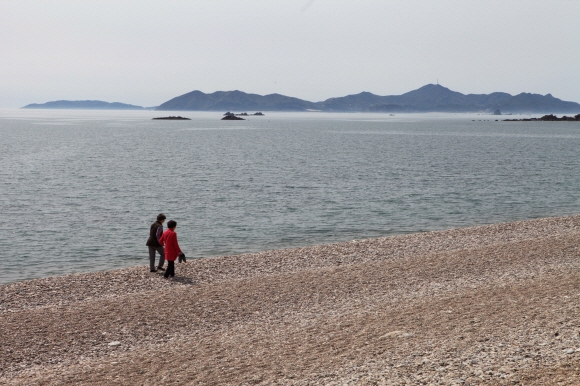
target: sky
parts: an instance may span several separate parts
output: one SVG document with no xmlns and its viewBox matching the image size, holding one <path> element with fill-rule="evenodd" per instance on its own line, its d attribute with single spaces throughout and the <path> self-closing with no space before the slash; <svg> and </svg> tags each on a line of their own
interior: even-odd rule
<svg viewBox="0 0 580 386">
<path fill-rule="evenodd" d="M 444 86 L 463 93 L 520 92 L 549 93 L 561 99 L 580 102 L 580 1 L 576 0 L 349 0 L 178 0 L 150 1 L 138 0 L 59 1 L 0 0 L 0 107 L 16 107 L 55 100 L 100 100 L 148 106 L 156 106 L 172 98 L 194 90 L 206 92 L 237 90 L 260 94 L 278 93 L 314 101 L 367 91 L 380 95 L 397 95 L 437 81 Z"/>
</svg>

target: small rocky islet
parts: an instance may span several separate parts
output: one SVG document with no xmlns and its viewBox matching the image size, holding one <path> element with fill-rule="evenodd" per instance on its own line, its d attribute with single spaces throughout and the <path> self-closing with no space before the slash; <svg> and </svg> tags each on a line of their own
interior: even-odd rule
<svg viewBox="0 0 580 386">
<path fill-rule="evenodd" d="M 261 112 L 257 112 L 253 114 L 249 114 L 246 112 L 236 114 L 228 111 L 229 112 L 226 112 L 221 120 L 245 120 L 245 119 L 240 117 L 245 116 L 251 116 L 249 115 L 256 116 L 262 116 L 266 115 Z"/>
<path fill-rule="evenodd" d="M 229 113 L 231 114 L 227 114 L 222 117 L 221 120 L 245 120 L 245 119 L 235 115 L 236 114 Z"/>
<path fill-rule="evenodd" d="M 189 118 L 178 116 L 169 116 L 167 117 L 161 117 L 151 118 L 154 120 L 192 120 Z"/>
<path fill-rule="evenodd" d="M 506 119 L 502 121 L 509 122 L 518 122 L 541 121 L 545 121 L 550 122 L 559 121 L 576 122 L 580 122 L 580 114 L 578 114 L 572 117 L 573 116 L 565 116 L 565 115 L 559 118 L 556 115 L 550 114 L 549 115 L 545 115 L 539 118 L 535 118 L 513 119 Z"/>
</svg>

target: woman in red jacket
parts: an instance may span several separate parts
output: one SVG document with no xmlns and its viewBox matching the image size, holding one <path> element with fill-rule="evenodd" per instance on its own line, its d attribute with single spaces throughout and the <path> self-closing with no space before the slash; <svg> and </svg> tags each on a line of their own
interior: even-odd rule
<svg viewBox="0 0 580 386">
<path fill-rule="evenodd" d="M 165 271 L 164 278 L 168 278 L 169 276 L 174 277 L 175 273 L 174 263 L 177 258 L 182 252 L 179 246 L 175 229 L 177 224 L 175 220 L 170 220 L 167 224 L 168 229 L 163 233 L 159 241 L 165 248 L 165 258 L 168 263 L 167 271 Z"/>
</svg>

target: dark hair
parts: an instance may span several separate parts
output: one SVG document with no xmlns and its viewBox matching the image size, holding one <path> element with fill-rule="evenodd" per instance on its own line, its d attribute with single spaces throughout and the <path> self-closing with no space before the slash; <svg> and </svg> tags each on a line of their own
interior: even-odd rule
<svg viewBox="0 0 580 386">
<path fill-rule="evenodd" d="M 161 221 L 166 219 L 166 216 L 162 213 L 160 213 L 157 217 L 157 221 Z"/>
<path fill-rule="evenodd" d="M 168 220 L 167 227 L 170 228 L 175 228 L 177 224 L 176 221 L 172 220 L 170 220 L 169 222 Z"/>
</svg>

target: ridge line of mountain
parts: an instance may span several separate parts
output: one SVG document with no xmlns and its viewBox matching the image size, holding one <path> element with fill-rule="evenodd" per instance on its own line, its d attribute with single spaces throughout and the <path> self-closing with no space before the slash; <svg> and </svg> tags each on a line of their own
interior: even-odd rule
<svg viewBox="0 0 580 386">
<path fill-rule="evenodd" d="M 508 93 L 496 92 L 489 94 L 463 94 L 439 85 L 429 84 L 401 95 L 380 96 L 368 92 L 332 98 L 319 102 L 313 102 L 277 94 L 260 95 L 246 93 L 238 90 L 230 91 L 218 91 L 207 94 L 197 90 L 181 95 L 161 104 L 156 110 L 163 111 L 243 111 L 248 110 L 271 111 L 316 111 L 339 112 L 461 112 L 493 112 L 497 110 L 507 113 L 580 113 L 580 104 L 555 98 L 550 94 L 545 95 L 526 93 L 521 93 L 514 96 Z"/>
<path fill-rule="evenodd" d="M 55 101 L 42 104 L 30 104 L 22 108 L 58 108 L 134 110 L 154 109 L 158 111 L 309 111 L 340 112 L 377 112 L 400 113 L 440 112 L 455 113 L 490 113 L 499 110 L 503 113 L 580 113 L 580 104 L 555 98 L 550 94 L 543 95 L 528 93 L 513 95 L 502 92 L 496 92 L 489 94 L 463 94 L 449 89 L 438 84 L 428 84 L 418 89 L 399 95 L 382 96 L 367 92 L 332 98 L 319 102 L 312 102 L 275 93 L 263 95 L 242 92 L 238 90 L 230 91 L 218 91 L 207 94 L 197 90 L 175 97 L 154 108 L 148 108 L 116 102 L 112 103 L 100 101 Z"/>
</svg>

